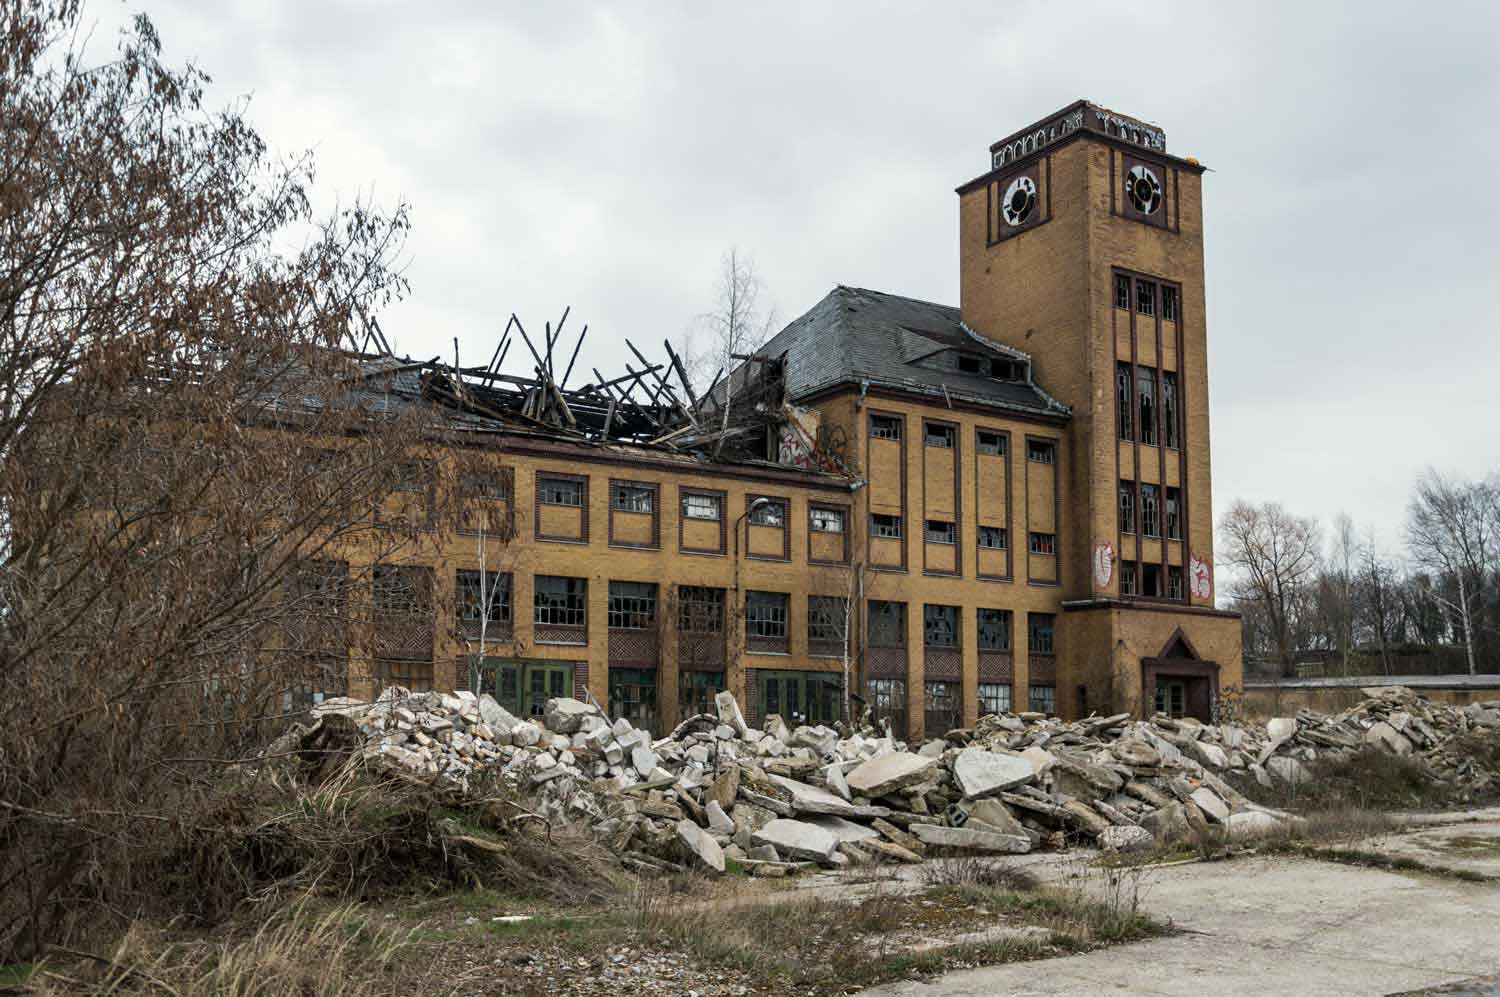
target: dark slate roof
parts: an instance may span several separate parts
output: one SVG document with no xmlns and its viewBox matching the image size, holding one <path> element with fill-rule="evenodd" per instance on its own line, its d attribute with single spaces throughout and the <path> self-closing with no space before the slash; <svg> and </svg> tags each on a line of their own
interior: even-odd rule
<svg viewBox="0 0 1500 997">
<path fill-rule="evenodd" d="M 961 321 L 958 308 L 840 284 L 811 309 L 776 335 L 758 352 L 773 357 L 786 353 L 787 396 L 793 402 L 839 384 L 860 382 L 940 398 L 945 388 L 950 398 L 972 404 L 1065 417 L 1070 410 L 1030 381 L 1030 356 L 976 334 Z M 1022 361 L 1027 372 L 1027 381 L 1009 382 L 956 370 L 953 354 L 959 350 Z"/>
</svg>

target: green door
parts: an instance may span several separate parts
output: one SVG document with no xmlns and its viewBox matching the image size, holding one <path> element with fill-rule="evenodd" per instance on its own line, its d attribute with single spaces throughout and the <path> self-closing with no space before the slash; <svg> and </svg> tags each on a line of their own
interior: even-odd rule
<svg viewBox="0 0 1500 997">
<path fill-rule="evenodd" d="M 841 681 L 840 676 L 819 672 L 757 670 L 757 689 L 763 717 L 778 713 L 789 726 L 831 724 L 839 719 L 841 707 Z"/>
<path fill-rule="evenodd" d="M 504 709 L 522 718 L 543 716 L 546 699 L 572 696 L 574 667 L 572 663 L 526 661 L 493 657 L 475 660 L 471 682 L 476 692 L 491 694 Z"/>
</svg>

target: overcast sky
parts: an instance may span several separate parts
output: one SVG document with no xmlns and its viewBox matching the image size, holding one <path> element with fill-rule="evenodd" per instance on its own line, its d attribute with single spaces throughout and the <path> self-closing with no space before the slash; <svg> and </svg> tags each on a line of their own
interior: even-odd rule
<svg viewBox="0 0 1500 997">
<path fill-rule="evenodd" d="M 415 226 L 406 248 L 412 295 L 382 318 L 399 352 L 448 356 L 458 335 L 466 362 L 485 362 L 510 311 L 534 328 L 572 304 L 571 328 L 590 323 L 590 363 L 621 370 L 624 337 L 656 348 L 709 306 L 721 252 L 733 243 L 752 255 L 784 320 L 796 318 L 839 282 L 957 304 L 957 199 L 952 188 L 986 170 L 990 142 L 1082 96 L 1162 126 L 1171 152 L 1204 161 L 1215 506 L 1270 498 L 1326 521 L 1343 509 L 1394 547 L 1411 480 L 1427 465 L 1475 476 L 1500 469 L 1500 332 L 1496 323 L 1500 181 L 1500 7 L 1482 3 L 1012 3 L 894 4 L 540 3 L 131 2 L 94 1 L 103 45 L 122 10 L 144 9 L 155 21 L 171 61 L 192 60 L 215 76 L 214 103 L 248 97 L 251 122 L 280 151 L 314 150 L 324 196 L 410 202 Z"/>
</svg>

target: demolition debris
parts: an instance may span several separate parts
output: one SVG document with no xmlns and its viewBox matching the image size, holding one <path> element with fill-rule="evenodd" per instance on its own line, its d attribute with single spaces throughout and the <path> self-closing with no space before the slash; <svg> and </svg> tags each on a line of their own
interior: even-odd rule
<svg viewBox="0 0 1500 997">
<path fill-rule="evenodd" d="M 1455 738 L 1478 731 L 1500 733 L 1500 701 L 1461 708 L 1434 704 L 1403 688 L 1376 689 L 1359 705 L 1331 717 L 1306 711 L 1256 727 L 1166 718 L 1135 722 L 1126 714 L 1067 723 L 1035 713 L 994 715 L 911 750 L 885 733 L 804 726 L 791 730 L 774 714 L 757 730 L 748 727 L 732 694 L 718 694 L 715 715 L 698 714 L 659 740 L 576 699 L 554 698 L 536 720 L 519 720 L 488 697 L 469 692 L 412 694 L 393 686 L 372 703 L 333 699 L 314 709 L 314 727 L 293 729 L 278 748 L 311 742 L 332 713 L 354 722 L 363 738 L 366 763 L 464 787 L 481 772 L 492 772 L 532 793 L 548 820 L 583 823 L 629 867 L 645 872 L 694 867 L 722 873 L 731 860 L 755 876 L 782 876 L 809 867 L 836 867 L 879 860 L 916 863 L 931 849 L 1010 855 L 1081 842 L 1123 852 L 1221 831 L 1231 837 L 1265 834 L 1296 818 L 1248 800 L 1228 780 L 1236 775 L 1283 788 L 1311 779 L 1308 762 L 1370 749 L 1421 759 L 1434 778 L 1480 793 L 1497 786 L 1500 776 L 1455 748 Z"/>
</svg>

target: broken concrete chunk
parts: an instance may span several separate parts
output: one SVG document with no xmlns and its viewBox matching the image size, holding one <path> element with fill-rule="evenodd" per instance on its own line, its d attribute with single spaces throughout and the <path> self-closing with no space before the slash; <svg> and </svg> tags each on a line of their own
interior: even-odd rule
<svg viewBox="0 0 1500 997">
<path fill-rule="evenodd" d="M 937 758 L 928 758 L 907 752 L 895 752 L 864 762 L 846 776 L 847 785 L 853 793 L 871 798 L 884 796 L 904 787 L 923 781 L 937 762 Z"/>
<path fill-rule="evenodd" d="M 725 858 L 722 848 L 712 837 L 696 824 L 684 818 L 676 823 L 676 834 L 688 857 L 699 865 L 712 871 L 722 874 L 725 870 Z"/>
<path fill-rule="evenodd" d="M 745 738 L 749 730 L 741 712 L 736 699 L 732 693 L 726 690 L 715 694 L 715 706 L 719 723 L 731 728 L 735 736 Z"/>
<path fill-rule="evenodd" d="M 1229 809 L 1226 803 L 1215 793 L 1206 787 L 1198 789 L 1191 794 L 1190 799 L 1207 817 L 1218 823 L 1224 823 L 1229 815 Z"/>
<path fill-rule="evenodd" d="M 911 833 L 925 844 L 979 852 L 1002 854 L 1024 854 L 1031 850 L 1031 838 L 1023 836 L 997 833 L 968 827 L 956 828 L 937 825 L 913 824 Z"/>
<path fill-rule="evenodd" d="M 983 798 L 1031 781 L 1035 778 L 1036 770 L 1030 761 L 1023 757 L 996 753 L 975 745 L 964 749 L 955 757 L 952 767 L 953 775 L 966 799 L 973 800 Z"/>
<path fill-rule="evenodd" d="M 1152 832 L 1140 826 L 1111 826 L 1103 831 L 1099 837 L 1100 847 L 1107 851 L 1132 852 L 1148 850 L 1153 846 L 1154 840 Z"/>
<path fill-rule="evenodd" d="M 839 840 L 833 833 L 813 823 L 782 818 L 771 821 L 752 833 L 752 842 L 756 845 L 771 845 L 783 856 L 813 860 L 826 864 L 832 864 Z"/>
</svg>

